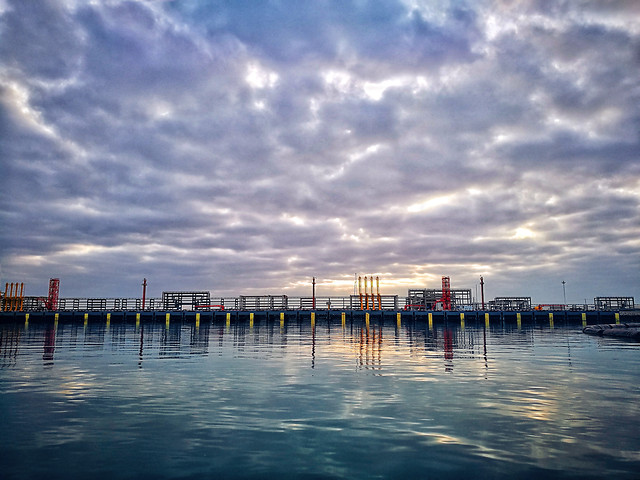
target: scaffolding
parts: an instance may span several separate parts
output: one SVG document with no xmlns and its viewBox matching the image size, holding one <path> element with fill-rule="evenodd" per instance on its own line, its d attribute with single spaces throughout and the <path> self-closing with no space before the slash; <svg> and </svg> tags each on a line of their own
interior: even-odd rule
<svg viewBox="0 0 640 480">
<path fill-rule="evenodd" d="M 438 289 L 409 289 L 406 299 L 405 310 L 435 310 L 437 304 L 442 300 L 442 290 Z M 472 302 L 471 289 L 449 289 L 450 301 L 450 310 L 458 310 L 465 307 L 472 307 Z"/>
<path fill-rule="evenodd" d="M 264 296 L 239 296 L 239 310 L 261 310 L 288 309 L 288 297 L 285 295 L 277 296 L 268 295 Z"/>
<path fill-rule="evenodd" d="M 162 305 L 165 310 L 193 310 L 202 305 L 210 305 L 210 292 L 206 291 L 176 291 L 172 292 L 162 292 Z"/>
<path fill-rule="evenodd" d="M 488 303 L 489 310 L 512 311 L 528 311 L 532 310 L 531 297 L 497 297 L 493 300 Z"/>
<path fill-rule="evenodd" d="M 58 310 L 59 290 L 59 286 L 60 282 L 59 278 L 51 278 L 49 284 L 49 288 L 48 297 L 46 301 L 45 300 L 45 305 L 47 310 Z"/>
<path fill-rule="evenodd" d="M 595 308 L 598 310 L 629 310 L 635 308 L 635 301 L 634 297 L 595 297 L 594 300 Z"/>
</svg>

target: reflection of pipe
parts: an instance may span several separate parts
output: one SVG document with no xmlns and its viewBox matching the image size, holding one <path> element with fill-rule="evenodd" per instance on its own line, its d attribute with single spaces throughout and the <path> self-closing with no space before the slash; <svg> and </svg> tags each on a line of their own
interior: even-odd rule
<svg viewBox="0 0 640 480">
<path fill-rule="evenodd" d="M 360 275 L 358 278 L 358 290 L 360 302 L 360 309 L 363 310 L 363 304 L 362 285 L 362 278 Z"/>
<path fill-rule="evenodd" d="M 443 333 L 444 333 L 444 358 L 448 360 L 452 360 L 453 358 L 453 344 L 452 333 L 447 329 L 445 329 Z"/>
<path fill-rule="evenodd" d="M 194 307 L 195 309 L 202 308 L 211 308 L 218 307 L 222 310 L 226 309 L 225 308 L 224 305 L 220 305 L 216 304 L 217 305 L 197 305 Z"/>
<path fill-rule="evenodd" d="M 50 326 L 46 329 L 44 341 L 44 345 L 43 360 L 49 362 L 53 363 L 55 347 L 55 328 Z"/>
</svg>

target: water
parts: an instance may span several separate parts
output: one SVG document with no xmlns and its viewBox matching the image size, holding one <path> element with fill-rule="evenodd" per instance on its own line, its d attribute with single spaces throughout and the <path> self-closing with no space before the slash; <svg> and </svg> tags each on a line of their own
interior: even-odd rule
<svg viewBox="0 0 640 480">
<path fill-rule="evenodd" d="M 586 336 L 578 325 L 495 326 L 485 329 L 484 324 L 436 326 L 431 331 L 423 322 L 371 324 L 368 332 L 363 324 L 317 322 L 314 329 L 308 322 L 290 322 L 282 329 L 279 323 L 262 321 L 250 328 L 249 322 L 195 326 L 191 323 L 153 324 L 113 324 L 5 325 L 0 325 L 0 467 L 3 479 L 56 478 L 314 478 L 637 478 L 640 467 L 640 343 Z"/>
</svg>

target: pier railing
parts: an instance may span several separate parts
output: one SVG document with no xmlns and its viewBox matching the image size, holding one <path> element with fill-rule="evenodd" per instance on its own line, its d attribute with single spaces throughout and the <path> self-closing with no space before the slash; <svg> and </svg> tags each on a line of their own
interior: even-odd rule
<svg viewBox="0 0 640 480">
<path fill-rule="evenodd" d="M 201 304 L 168 302 L 162 298 L 146 298 L 144 304 L 141 298 L 60 298 L 55 308 L 48 308 L 44 298 L 36 297 L 24 297 L 19 308 L 17 303 L 9 305 L 3 301 L 1 311 L 43 311 L 47 310 L 64 311 L 211 311 L 221 310 L 232 311 L 277 311 L 300 310 L 348 310 L 425 311 L 430 310 L 422 304 L 412 304 L 409 297 L 400 297 L 396 295 L 376 295 L 367 297 L 356 295 L 341 297 L 324 296 L 320 297 L 298 297 L 265 295 L 261 296 L 215 297 L 208 298 L 206 304 Z M 600 304 L 552 304 L 547 305 L 535 305 L 528 309 L 502 308 L 499 311 L 583 311 L 631 310 L 635 308 L 609 308 Z M 488 311 L 499 310 L 487 304 L 484 308 L 478 303 L 460 305 L 452 305 L 452 311 Z"/>
</svg>

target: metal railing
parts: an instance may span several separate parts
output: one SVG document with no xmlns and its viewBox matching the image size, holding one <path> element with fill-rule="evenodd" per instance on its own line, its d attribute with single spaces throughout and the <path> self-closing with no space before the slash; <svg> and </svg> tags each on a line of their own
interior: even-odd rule
<svg viewBox="0 0 640 480">
<path fill-rule="evenodd" d="M 358 295 L 352 295 L 345 297 L 335 297 L 329 296 L 315 297 L 315 309 L 312 296 L 298 297 L 265 295 L 261 296 L 211 297 L 206 305 L 188 303 L 167 305 L 162 298 L 146 298 L 143 310 L 141 298 L 59 298 L 57 311 L 183 311 L 187 310 L 202 311 L 277 311 L 300 310 L 344 310 L 431 311 L 431 305 L 410 303 L 414 298 L 395 295 L 381 295 L 372 300 L 370 295 L 368 301 Z M 535 304 L 528 308 L 495 308 L 495 306 L 486 304 L 484 310 L 479 302 L 478 303 L 452 305 L 451 311 L 567 311 L 576 311 L 639 310 L 640 305 L 629 305 L 625 308 L 612 308 L 606 305 L 590 304 Z M 9 311 L 43 311 L 48 310 L 45 297 L 24 297 L 20 308 L 13 308 Z M 7 302 L 4 298 L 0 298 L 0 312 Z"/>
</svg>

